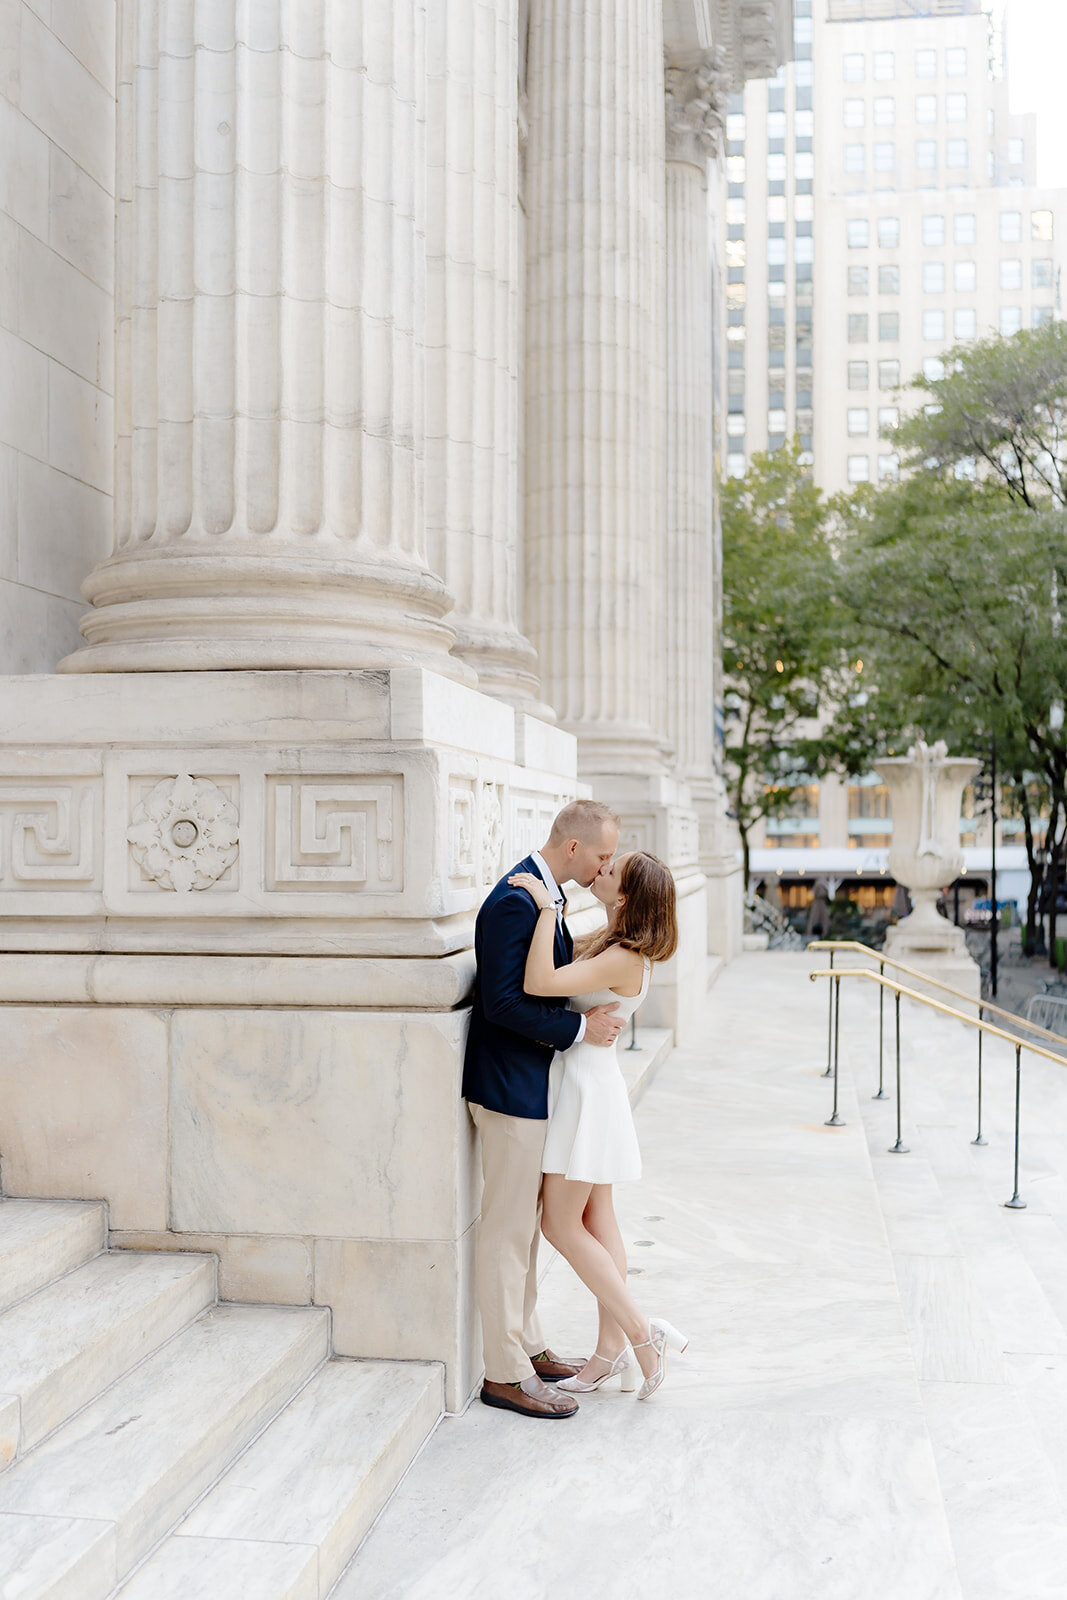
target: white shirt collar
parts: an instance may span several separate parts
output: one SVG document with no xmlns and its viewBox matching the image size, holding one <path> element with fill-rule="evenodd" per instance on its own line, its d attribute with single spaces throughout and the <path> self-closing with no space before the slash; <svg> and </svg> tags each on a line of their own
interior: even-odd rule
<svg viewBox="0 0 1067 1600">
<path fill-rule="evenodd" d="M 557 904 L 562 904 L 564 897 L 550 869 L 539 852 L 535 850 L 531 854 L 538 871 Z"/>
</svg>

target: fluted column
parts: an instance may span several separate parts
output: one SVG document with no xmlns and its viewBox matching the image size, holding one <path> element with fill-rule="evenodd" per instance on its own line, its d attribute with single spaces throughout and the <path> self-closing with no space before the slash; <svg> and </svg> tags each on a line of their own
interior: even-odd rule
<svg viewBox="0 0 1067 1600">
<path fill-rule="evenodd" d="M 384 666 L 415 662 L 464 673 L 450 657 L 449 597 L 423 550 L 424 132 L 423 0 L 364 6 L 348 0 L 124 0 L 121 10 L 116 539 L 115 553 L 87 580 L 86 646 L 63 664 L 69 670 Z"/>
<path fill-rule="evenodd" d="M 427 212 L 426 521 L 430 559 L 454 597 L 455 652 L 477 671 L 481 688 L 539 712 L 536 656 L 519 623 L 519 552 L 518 493 L 522 283 L 519 230 L 518 44 L 513 0 L 430 0 L 427 15 Z"/>
<path fill-rule="evenodd" d="M 667 602 L 671 624 L 666 645 L 667 729 L 679 775 L 701 779 L 711 772 L 713 757 L 712 725 L 716 646 L 713 587 L 714 499 L 712 460 L 713 365 L 712 361 L 710 221 L 708 212 L 707 163 L 716 154 L 725 103 L 720 51 L 708 50 L 669 60 L 666 73 L 667 299 Z"/>
<path fill-rule="evenodd" d="M 662 771 L 658 710 L 663 696 L 662 662 L 656 652 L 663 616 L 665 311 L 663 285 L 664 237 L 662 0 L 532 0 L 528 61 L 526 439 L 526 624 L 540 657 L 543 690 L 565 727 L 579 734 L 581 770 L 591 775 Z"/>
</svg>

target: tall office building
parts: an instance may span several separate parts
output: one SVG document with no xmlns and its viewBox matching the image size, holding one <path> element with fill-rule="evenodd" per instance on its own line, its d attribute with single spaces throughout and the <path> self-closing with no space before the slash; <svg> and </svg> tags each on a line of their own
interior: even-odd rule
<svg viewBox="0 0 1067 1600">
<path fill-rule="evenodd" d="M 1036 188 L 1034 117 L 1009 113 L 997 34 L 981 0 L 795 0 L 795 60 L 771 80 L 751 83 L 728 102 L 726 215 L 728 389 L 726 415 L 726 470 L 740 476 L 754 450 L 775 448 L 796 433 L 818 483 L 828 492 L 895 476 L 900 469 L 890 430 L 921 397 L 908 383 L 920 371 L 936 377 L 947 348 L 995 330 L 1006 334 L 1051 319 L 1060 310 L 1060 272 L 1067 227 L 1067 191 Z"/>
<path fill-rule="evenodd" d="M 892 429 L 924 396 L 910 384 L 918 373 L 938 377 L 949 348 L 995 331 L 1006 335 L 1050 320 L 1061 313 L 1061 268 L 1067 232 L 1067 190 L 1036 187 L 1035 118 L 1009 113 L 1000 36 L 984 0 L 795 0 L 795 61 L 766 82 L 751 83 L 728 103 L 725 247 L 728 270 L 726 470 L 740 476 L 755 450 L 775 448 L 797 433 L 816 481 L 827 493 L 897 477 L 900 466 Z M 882 900 L 891 823 L 883 787 L 873 775 L 845 783 L 833 779 L 798 790 L 789 815 L 770 822 L 753 853 L 753 867 L 803 891 L 817 873 L 842 882 L 870 905 Z M 971 872 L 980 873 L 989 848 L 978 824 L 965 816 L 960 823 Z M 1010 819 L 1002 825 L 1002 867 L 1021 872 L 1023 852 Z"/>
</svg>

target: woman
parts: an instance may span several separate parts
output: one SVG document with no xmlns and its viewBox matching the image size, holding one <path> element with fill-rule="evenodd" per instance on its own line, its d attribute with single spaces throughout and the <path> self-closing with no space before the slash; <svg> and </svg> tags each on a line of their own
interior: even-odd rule
<svg viewBox="0 0 1067 1600">
<path fill-rule="evenodd" d="M 625 1391 L 634 1387 L 628 1340 L 645 1380 L 637 1398 L 647 1399 L 664 1381 L 666 1346 L 683 1351 L 688 1343 L 665 1319 L 645 1317 L 627 1290 L 625 1252 L 613 1205 L 611 1184 L 640 1177 L 640 1158 L 628 1096 L 614 1045 L 607 1049 L 579 1043 L 553 1060 L 549 1096 L 549 1123 L 545 1141 L 542 1231 L 598 1299 L 599 1331 L 596 1352 L 577 1376 L 560 1383 L 561 1388 L 586 1393 L 619 1374 Z M 593 893 L 608 909 L 608 927 L 582 943 L 579 959 L 559 969 L 554 966 L 555 903 L 540 876 L 517 873 L 508 882 L 528 890 L 540 911 L 527 961 L 523 988 L 533 996 L 569 996 L 576 1010 L 616 1001 L 623 1019 L 633 1014 L 646 996 L 652 964 L 670 958 L 677 946 L 675 887 L 670 871 L 655 856 L 639 850 L 619 858 L 592 883 Z"/>
</svg>

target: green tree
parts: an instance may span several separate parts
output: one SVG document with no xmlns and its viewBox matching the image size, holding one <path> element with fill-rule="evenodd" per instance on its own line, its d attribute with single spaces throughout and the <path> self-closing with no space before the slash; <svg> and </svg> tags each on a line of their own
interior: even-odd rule
<svg viewBox="0 0 1067 1600">
<path fill-rule="evenodd" d="M 847 507 L 852 536 L 842 542 L 836 573 L 837 596 L 843 611 L 868 632 L 867 665 L 877 687 L 877 702 L 888 726 L 932 739 L 945 738 L 954 749 L 983 756 L 995 737 L 999 767 L 1010 779 L 1024 822 L 1031 874 L 1027 929 L 1032 938 L 1040 873 L 1033 832 L 1032 796 L 1045 784 L 1052 800 L 1054 823 L 1062 829 L 1067 793 L 1067 750 L 1055 711 L 1067 681 L 1067 644 L 1052 597 L 1067 561 L 1064 517 L 1050 493 L 1030 501 L 990 476 L 974 482 L 944 475 L 940 463 L 881 491 L 856 494 Z"/>
<path fill-rule="evenodd" d="M 836 602 L 833 577 L 834 509 L 801 469 L 796 442 L 772 454 L 756 453 L 744 479 L 727 479 L 721 493 L 723 536 L 723 662 L 727 724 L 724 777 L 743 847 L 745 882 L 749 875 L 751 833 L 758 820 L 786 813 L 799 788 L 832 769 L 866 768 L 877 734 L 849 645 L 848 617 Z"/>
</svg>

